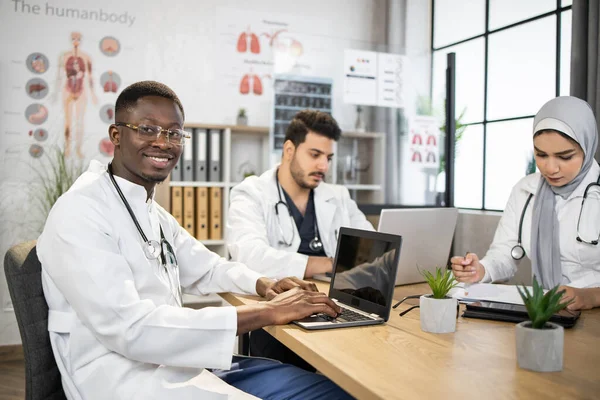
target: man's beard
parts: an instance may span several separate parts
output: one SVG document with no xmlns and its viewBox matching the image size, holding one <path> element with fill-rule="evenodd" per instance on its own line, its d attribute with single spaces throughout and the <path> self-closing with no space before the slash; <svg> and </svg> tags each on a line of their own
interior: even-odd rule
<svg viewBox="0 0 600 400">
<path fill-rule="evenodd" d="M 297 184 L 299 186 L 304 189 L 312 189 L 316 188 L 319 184 L 313 184 L 307 183 L 305 179 L 307 176 L 298 164 L 295 155 L 292 159 L 290 166 L 290 170 L 292 177 Z"/>
<path fill-rule="evenodd" d="M 140 175 L 144 180 L 155 183 L 163 183 L 166 178 L 167 177 L 157 176 L 153 176 L 140 173 Z"/>
</svg>

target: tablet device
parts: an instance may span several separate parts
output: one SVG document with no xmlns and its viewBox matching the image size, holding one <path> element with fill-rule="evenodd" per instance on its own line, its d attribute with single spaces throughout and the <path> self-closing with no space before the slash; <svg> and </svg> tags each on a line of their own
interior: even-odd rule
<svg viewBox="0 0 600 400">
<path fill-rule="evenodd" d="M 529 320 L 525 305 L 512 304 L 486 301 L 478 301 L 466 305 L 466 309 L 462 317 L 495 320 L 518 323 Z M 574 326 L 582 311 L 574 311 L 563 309 L 551 317 L 549 321 L 559 324 L 566 328 L 570 328 Z"/>
</svg>

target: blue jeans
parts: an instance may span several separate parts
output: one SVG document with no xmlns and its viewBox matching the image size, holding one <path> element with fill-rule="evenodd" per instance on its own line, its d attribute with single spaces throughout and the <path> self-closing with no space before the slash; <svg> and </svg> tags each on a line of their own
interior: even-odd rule
<svg viewBox="0 0 600 400">
<path fill-rule="evenodd" d="M 234 356 L 232 362 L 231 370 L 212 370 L 214 374 L 227 383 L 245 392 L 265 400 L 292 399 L 305 400 L 318 399 L 337 400 L 354 398 L 326 377 L 302 369 L 291 365 L 268 359 Z"/>
</svg>

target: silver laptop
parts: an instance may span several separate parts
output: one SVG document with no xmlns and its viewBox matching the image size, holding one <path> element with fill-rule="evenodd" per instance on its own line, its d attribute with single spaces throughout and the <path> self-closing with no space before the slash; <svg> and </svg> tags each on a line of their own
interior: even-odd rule
<svg viewBox="0 0 600 400">
<path fill-rule="evenodd" d="M 388 320 L 393 299 L 394 287 L 394 279 L 396 275 L 402 240 L 401 236 L 341 227 L 339 234 L 335 260 L 330 284 L 329 297 L 342 308 L 342 313 L 335 319 L 323 314 L 315 315 L 293 322 L 303 328 L 310 330 L 381 324 Z"/>
<path fill-rule="evenodd" d="M 450 256 L 451 245 L 455 230 L 459 211 L 455 208 L 416 208 L 414 209 L 383 209 L 380 216 L 378 230 L 380 232 L 395 234 L 403 236 L 403 249 L 400 257 L 397 276 L 395 281 L 396 285 L 410 284 L 425 281 L 419 270 L 425 270 L 435 272 L 436 267 L 446 267 Z"/>
</svg>

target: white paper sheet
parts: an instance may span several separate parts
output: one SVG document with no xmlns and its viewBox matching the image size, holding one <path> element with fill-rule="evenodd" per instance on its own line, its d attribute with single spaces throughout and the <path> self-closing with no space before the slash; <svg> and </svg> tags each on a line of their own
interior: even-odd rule
<svg viewBox="0 0 600 400">
<path fill-rule="evenodd" d="M 453 297 L 465 302 L 472 302 L 482 300 L 513 304 L 524 304 L 515 285 L 488 284 L 483 283 L 470 284 L 465 290 L 463 283 L 451 290 L 449 294 Z M 531 287 L 527 287 L 531 293 L 533 289 Z"/>
</svg>

